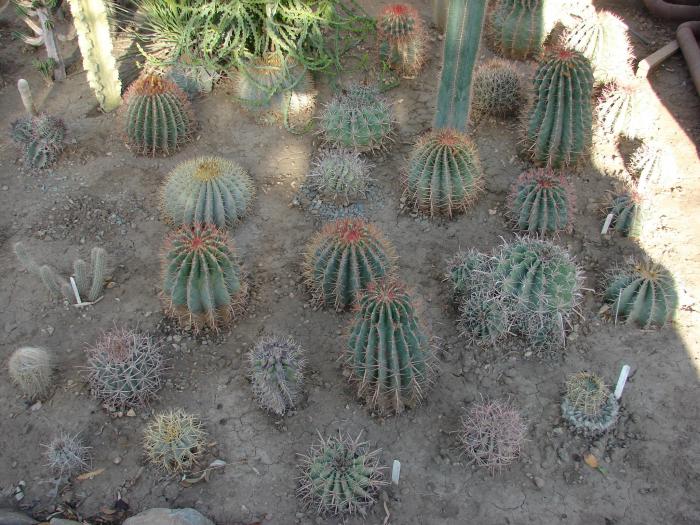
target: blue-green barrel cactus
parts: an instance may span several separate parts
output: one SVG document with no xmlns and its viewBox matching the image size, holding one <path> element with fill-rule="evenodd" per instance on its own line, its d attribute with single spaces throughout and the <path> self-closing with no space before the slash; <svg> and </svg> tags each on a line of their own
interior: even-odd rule
<svg viewBox="0 0 700 525">
<path fill-rule="evenodd" d="M 521 60 L 537 55 L 542 52 L 544 43 L 553 26 L 552 9 L 552 0 L 499 0 L 490 17 L 490 33 L 492 42 L 499 53 L 508 58 Z"/>
<path fill-rule="evenodd" d="M 425 32 L 422 21 L 417 10 L 411 6 L 404 4 L 392 4 L 383 9 L 379 14 L 377 26 L 378 31 L 379 53 L 380 58 L 399 74 L 410 77 L 415 76 L 420 70 L 425 60 L 425 54 L 427 45 Z"/>
<path fill-rule="evenodd" d="M 573 218 L 574 201 L 572 187 L 563 174 L 547 169 L 540 169 L 536 168 L 522 173 L 512 187 L 509 200 L 510 215 L 517 230 L 538 235 L 550 234 L 569 229 Z"/>
</svg>

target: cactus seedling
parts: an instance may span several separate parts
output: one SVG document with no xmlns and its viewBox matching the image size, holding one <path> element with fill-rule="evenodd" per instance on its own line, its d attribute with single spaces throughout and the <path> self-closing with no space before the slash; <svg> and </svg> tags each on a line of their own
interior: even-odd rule
<svg viewBox="0 0 700 525">
<path fill-rule="evenodd" d="M 562 416 L 574 429 L 587 435 L 597 435 L 605 432 L 615 424 L 619 409 L 618 402 L 600 377 L 595 374 L 586 372 L 581 372 L 571 376 L 566 383 L 566 391 L 561 404 Z"/>
<path fill-rule="evenodd" d="M 627 237 L 638 238 L 641 232 L 643 221 L 643 212 L 641 196 L 636 192 L 632 190 L 628 190 L 616 195 L 612 195 L 605 212 L 614 216 L 611 225 L 613 230 Z"/>
<path fill-rule="evenodd" d="M 178 225 L 192 225 L 196 223 L 209 223 L 221 228 L 233 227 L 246 213 L 255 194 L 252 180 L 246 171 L 235 162 L 219 157 L 200 157 L 183 162 L 170 172 L 161 190 L 162 209 L 167 220 Z"/>
<path fill-rule="evenodd" d="M 52 360 L 48 351 L 42 348 L 30 347 L 21 347 L 13 352 L 8 362 L 8 370 L 10 377 L 13 382 L 22 392 L 28 399 L 33 400 L 42 397 L 47 393 L 52 382 Z"/>
<path fill-rule="evenodd" d="M 400 74 L 407 77 L 414 77 L 420 70 L 425 60 L 426 40 L 422 21 L 416 9 L 404 4 L 392 4 L 383 9 L 380 13 L 378 19 L 379 57 Z"/>
<path fill-rule="evenodd" d="M 264 409 L 280 416 L 295 406 L 302 386 L 305 362 L 301 347 L 290 338 L 266 337 L 259 340 L 248 355 L 250 370 L 250 376 L 254 393 L 259 405 Z"/>
<path fill-rule="evenodd" d="M 177 473 L 186 472 L 196 465 L 205 450 L 206 444 L 206 434 L 196 417 L 179 409 L 156 415 L 152 421 L 148 424 L 144 432 L 144 448 L 148 460 L 159 468 L 169 473 Z"/>
<path fill-rule="evenodd" d="M 524 98 L 524 84 L 520 75 L 510 62 L 504 60 L 492 59 L 479 66 L 474 77 L 472 110 L 475 116 L 491 115 L 498 117 L 505 117 L 515 115 L 519 110 Z"/>
<path fill-rule="evenodd" d="M 364 516 L 369 508 L 374 504 L 380 488 L 388 483 L 383 479 L 385 467 L 381 466 L 379 458 L 382 450 L 371 450 L 369 442 L 360 442 L 360 435 L 354 440 L 351 436 L 340 433 L 325 439 L 319 434 L 319 443 L 312 445 L 308 455 L 301 455 L 298 495 L 307 508 L 313 509 L 318 515 L 332 515 L 359 514 Z"/>
<path fill-rule="evenodd" d="M 544 42 L 553 26 L 550 14 L 549 0 L 499 0 L 499 1 L 490 18 L 490 27 L 491 39 L 499 53 L 508 58 L 521 60 L 538 54 L 542 51 Z"/>
<path fill-rule="evenodd" d="M 370 179 L 369 172 L 370 165 L 357 152 L 350 150 L 334 150 L 321 151 L 308 176 L 310 184 L 315 189 L 325 198 L 343 202 L 347 204 L 366 196 Z"/>
<path fill-rule="evenodd" d="M 615 136 L 621 135 L 631 139 L 643 138 L 650 135 L 654 120 L 654 114 L 653 107 L 643 94 L 641 83 L 634 81 L 627 81 L 608 85 L 604 91 L 596 109 L 598 125 L 603 132 Z"/>
<path fill-rule="evenodd" d="M 89 460 L 88 452 L 89 448 L 84 446 L 82 441 L 77 434 L 72 435 L 62 432 L 47 445 L 44 445 L 49 468 L 61 477 L 68 476 L 87 469 Z"/>
<path fill-rule="evenodd" d="M 548 169 L 532 169 L 521 174 L 511 189 L 509 201 L 510 213 L 516 229 L 533 234 L 543 235 L 569 229 L 573 216 L 574 201 L 572 187 L 563 174 L 556 173 Z"/>
<path fill-rule="evenodd" d="M 312 240 L 307 249 L 304 273 L 313 296 L 320 304 L 342 310 L 352 305 L 358 293 L 371 282 L 393 271 L 394 249 L 376 228 L 360 219 L 340 219 L 326 225 Z"/>
</svg>

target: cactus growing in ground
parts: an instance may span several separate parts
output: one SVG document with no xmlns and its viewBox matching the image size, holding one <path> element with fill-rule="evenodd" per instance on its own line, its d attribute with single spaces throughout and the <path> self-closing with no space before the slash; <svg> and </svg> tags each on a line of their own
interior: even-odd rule
<svg viewBox="0 0 700 525">
<path fill-rule="evenodd" d="M 511 190 L 509 201 L 510 214 L 516 229 L 533 234 L 543 235 L 569 229 L 573 218 L 574 202 L 572 186 L 563 174 L 554 172 L 548 169 L 532 169 L 521 174 L 516 181 Z"/>
<path fill-rule="evenodd" d="M 247 285 L 242 276 L 239 264 L 225 231 L 221 230 L 210 224 L 180 227 L 167 238 L 162 258 L 163 280 L 163 296 L 167 314 L 178 319 L 182 325 L 197 330 L 206 325 L 215 330 L 222 324 L 229 322 L 243 306 L 247 297 Z"/>
<path fill-rule="evenodd" d="M 255 194 L 252 180 L 246 171 L 235 162 L 219 157 L 200 157 L 183 162 L 170 172 L 161 190 L 162 210 L 167 220 L 177 225 L 192 225 L 196 223 L 209 223 L 221 228 L 233 227 L 246 213 Z"/>
<path fill-rule="evenodd" d="M 305 363 L 301 347 L 290 338 L 264 337 L 258 341 L 248 355 L 250 370 L 250 376 L 254 393 L 259 405 L 264 409 L 280 416 L 294 407 L 298 399 L 303 381 L 303 375 Z"/>
<path fill-rule="evenodd" d="M 416 9 L 404 4 L 392 4 L 383 9 L 378 16 L 378 29 L 379 55 L 381 59 L 400 74 L 409 77 L 413 77 L 420 71 L 425 59 L 425 53 L 427 45 L 425 32 L 422 21 Z"/>
<path fill-rule="evenodd" d="M 392 111 L 389 105 L 374 87 L 364 86 L 356 84 L 349 86 L 346 91 L 336 97 L 328 104 L 320 117 L 320 127 L 325 141 L 338 147 L 349 148 L 359 151 L 369 151 L 381 148 L 391 134 L 393 123 Z"/>
<path fill-rule="evenodd" d="M 592 122 L 592 102 L 593 77 L 589 61 L 580 52 L 563 49 L 546 53 L 534 77 L 535 98 L 526 122 L 525 139 L 525 150 L 535 164 L 558 168 L 575 164 L 583 158 L 591 144 Z"/>
<path fill-rule="evenodd" d="M 179 61 L 167 68 L 167 76 L 171 80 L 186 93 L 189 99 L 191 100 L 204 93 L 210 93 L 213 89 L 215 83 L 219 80 L 221 76 L 215 69 L 211 69 L 205 66 L 191 64 L 184 61 Z"/>
<path fill-rule="evenodd" d="M 361 157 L 359 153 L 351 150 L 334 149 L 322 151 L 314 162 L 308 177 L 311 186 L 317 190 L 324 198 L 340 201 L 346 204 L 366 196 L 370 179 L 369 172 L 370 166 L 368 162 Z"/>
<path fill-rule="evenodd" d="M 393 271 L 394 261 L 394 249 L 375 227 L 360 219 L 340 219 L 326 225 L 310 242 L 307 251 L 304 274 L 313 296 L 320 304 L 342 310 L 352 305 L 358 293 L 370 283 Z"/>
<path fill-rule="evenodd" d="M 72 435 L 62 432 L 47 445 L 43 445 L 46 449 L 47 466 L 54 472 L 60 476 L 69 476 L 75 473 L 83 471 L 88 468 L 89 458 L 88 452 L 89 448 L 84 446 L 82 441 L 77 434 Z"/>
<path fill-rule="evenodd" d="M 458 327 L 461 335 L 467 339 L 471 345 L 490 345 L 494 346 L 504 337 L 508 335 L 511 322 L 511 315 L 506 301 L 497 294 L 490 293 L 485 290 L 479 290 L 464 297 L 460 304 L 459 309 Z"/>
<path fill-rule="evenodd" d="M 196 125 L 191 106 L 185 93 L 173 82 L 158 76 L 149 74 L 138 79 L 129 87 L 124 96 L 124 104 L 120 111 L 128 146 L 138 154 L 155 156 L 157 154 L 170 155 L 191 139 Z"/>
<path fill-rule="evenodd" d="M 644 94 L 642 85 L 637 81 L 625 81 L 606 86 L 596 109 L 598 125 L 603 132 L 615 136 L 621 135 L 630 139 L 634 139 L 647 137 L 651 134 L 655 115 L 654 114 L 653 106 Z"/>
<path fill-rule="evenodd" d="M 127 408 L 144 406 L 162 386 L 163 360 L 160 345 L 149 336 L 132 330 L 114 329 L 104 334 L 93 347 L 87 348 L 87 374 L 93 395 L 103 402 L 106 407 L 121 410 Z"/>
<path fill-rule="evenodd" d="M 455 213 L 464 212 L 474 201 L 483 187 L 483 172 L 476 147 L 465 134 L 449 129 L 439 129 L 424 135 L 415 146 L 410 158 L 408 172 L 405 182 L 405 193 L 408 199 L 416 208 L 424 210 L 434 216 L 442 214 L 451 217 Z"/>
<path fill-rule="evenodd" d="M 647 139 L 633 152 L 629 162 L 629 168 L 632 174 L 638 178 L 638 185 L 640 189 L 648 184 L 662 184 L 676 172 L 677 168 L 675 160 L 668 146 L 658 141 L 651 139 Z"/>
<path fill-rule="evenodd" d="M 551 15 L 552 8 L 550 0 L 500 0 L 490 16 L 490 29 L 491 39 L 499 53 L 508 58 L 517 59 L 523 59 L 537 55 L 542 51 L 544 42 L 554 25 Z"/>
<path fill-rule="evenodd" d="M 479 66 L 474 77 L 472 112 L 477 117 L 488 115 L 499 117 L 507 117 L 517 113 L 524 100 L 524 84 L 521 76 L 510 62 L 498 59 L 492 59 Z"/>
<path fill-rule="evenodd" d="M 380 413 L 402 412 L 406 406 L 413 406 L 421 402 L 431 382 L 433 373 L 434 351 L 425 332 L 418 319 L 415 304 L 403 285 L 392 276 L 368 284 L 366 291 L 358 297 L 355 316 L 351 325 L 345 360 L 350 373 L 350 380 L 357 385 L 357 395 Z"/>
<path fill-rule="evenodd" d="M 308 455 L 301 455 L 298 495 L 306 507 L 321 515 L 330 515 L 359 514 L 364 516 L 375 501 L 380 487 L 387 484 L 384 478 L 385 467 L 381 466 L 379 458 L 382 450 L 371 450 L 369 442 L 360 442 L 360 435 L 354 440 L 348 435 L 340 433 L 325 439 L 319 434 L 319 443 L 312 445 Z"/>
<path fill-rule="evenodd" d="M 587 435 L 596 435 L 605 432 L 615 424 L 619 409 L 618 402 L 600 377 L 595 374 L 586 372 L 581 372 L 571 376 L 566 383 L 566 391 L 561 404 L 562 416 L 574 429 Z"/>
<path fill-rule="evenodd" d="M 474 293 L 492 288 L 492 258 L 474 249 L 459 252 L 448 261 L 447 280 L 451 283 L 454 302 L 459 302 L 461 298 L 466 297 Z"/>
<path fill-rule="evenodd" d="M 206 444 L 206 434 L 197 418 L 179 409 L 156 415 L 146 427 L 144 433 L 144 448 L 148 460 L 159 468 L 169 473 L 181 473 L 189 470 L 196 465 L 205 450 Z"/>
<path fill-rule="evenodd" d="M 25 116 L 12 123 L 11 130 L 12 139 L 23 151 L 25 166 L 34 169 L 42 169 L 47 168 L 54 164 L 59 154 L 63 151 L 66 129 L 64 122 L 60 119 L 46 114 L 41 114 L 36 116 Z"/>
<path fill-rule="evenodd" d="M 650 261 L 637 261 L 623 268 L 617 268 L 611 271 L 607 279 L 607 284 L 604 294 L 604 300 L 612 305 L 610 315 L 616 320 L 624 320 L 645 329 L 663 326 L 674 314 L 678 305 L 678 296 L 674 280 L 670 273 L 665 268 L 658 264 Z"/>
<path fill-rule="evenodd" d="M 32 400 L 42 397 L 47 393 L 52 382 L 52 360 L 48 351 L 42 348 L 30 347 L 21 347 L 13 352 L 8 362 L 8 369 L 9 375 L 12 381 L 22 392 L 26 397 Z"/>
<path fill-rule="evenodd" d="M 495 400 L 474 403 L 462 418 L 462 427 L 459 433 L 459 438 L 465 454 L 470 462 L 480 467 L 488 468 L 492 474 L 514 462 L 519 458 L 522 445 L 526 435 L 527 428 L 519 411 L 508 402 Z"/>
<path fill-rule="evenodd" d="M 613 230 L 625 236 L 633 238 L 638 238 L 641 232 L 643 220 L 643 212 L 641 196 L 636 192 L 632 190 L 628 190 L 616 195 L 612 195 L 604 213 L 613 215 L 611 226 Z"/>
</svg>

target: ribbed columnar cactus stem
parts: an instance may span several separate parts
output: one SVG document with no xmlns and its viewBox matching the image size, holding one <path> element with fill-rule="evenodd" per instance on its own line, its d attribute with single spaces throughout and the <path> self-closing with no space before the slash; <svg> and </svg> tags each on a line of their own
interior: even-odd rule
<svg viewBox="0 0 700 525">
<path fill-rule="evenodd" d="M 29 84 L 26 79 L 19 79 L 17 83 L 17 87 L 20 94 L 23 105 L 27 113 L 31 116 L 36 116 L 36 109 L 34 103 L 33 98 Z"/>
<path fill-rule="evenodd" d="M 103 111 L 109 112 L 117 108 L 121 103 L 121 84 L 115 59 L 112 53 L 112 43 L 108 17 L 108 8 L 104 0 L 68 0 L 78 36 L 78 41 L 83 59 L 83 66 L 87 74 L 88 83 L 92 88 Z"/>
</svg>

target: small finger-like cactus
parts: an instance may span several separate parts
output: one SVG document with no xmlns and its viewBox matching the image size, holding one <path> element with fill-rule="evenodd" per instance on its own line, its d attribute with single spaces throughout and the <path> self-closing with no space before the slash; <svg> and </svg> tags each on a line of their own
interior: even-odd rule
<svg viewBox="0 0 700 525">
<path fill-rule="evenodd" d="M 48 351 L 42 348 L 32 347 L 21 347 L 13 352 L 8 362 L 8 371 L 12 381 L 30 401 L 46 395 L 52 383 L 52 377 L 53 369 L 51 356 Z"/>
<path fill-rule="evenodd" d="M 32 169 L 42 169 L 50 167 L 56 160 L 59 154 L 63 151 L 66 131 L 65 125 L 61 119 L 45 114 L 41 114 L 37 116 L 25 116 L 14 122 L 11 128 L 11 135 L 13 140 L 23 151 L 25 165 Z"/>
<path fill-rule="evenodd" d="M 69 476 L 87 469 L 89 464 L 88 447 L 84 446 L 78 434 L 74 435 L 62 432 L 47 445 L 43 445 L 46 449 L 45 455 L 48 461 L 47 466 L 55 473 L 62 477 Z"/>
<path fill-rule="evenodd" d="M 280 416 L 295 406 L 300 393 L 303 381 L 303 372 L 305 364 L 301 347 L 290 338 L 266 337 L 259 340 L 248 355 L 251 382 L 256 399 L 261 408 Z"/>
<path fill-rule="evenodd" d="M 153 463 L 157 467 L 169 473 L 180 473 L 185 472 L 193 468 L 204 453 L 206 446 L 206 434 L 199 420 L 194 416 L 178 409 L 156 415 L 146 427 L 144 433 L 144 449 L 149 462 Z"/>
<path fill-rule="evenodd" d="M 550 14 L 551 12 L 550 0 L 499 0 L 490 18 L 490 29 L 491 39 L 499 53 L 508 58 L 517 59 L 524 59 L 538 54 L 542 51 L 544 42 L 553 26 Z"/>
<path fill-rule="evenodd" d="M 87 349 L 87 374 L 93 395 L 103 402 L 106 407 L 118 410 L 143 406 L 153 397 L 162 386 L 164 365 L 160 345 L 149 336 L 132 330 L 114 329 L 104 334 L 95 345 Z"/>
<path fill-rule="evenodd" d="M 420 70 L 424 63 L 427 44 L 423 23 L 416 9 L 405 4 L 392 4 L 383 9 L 378 16 L 378 30 L 379 52 L 380 58 L 401 75 L 413 78 Z"/>
<path fill-rule="evenodd" d="M 598 125 L 603 132 L 615 136 L 621 135 L 631 139 L 644 138 L 651 134 L 655 116 L 653 106 L 643 93 L 641 83 L 634 81 L 626 81 L 608 85 L 604 90 L 596 109 Z"/>
<path fill-rule="evenodd" d="M 478 291 L 467 296 L 461 301 L 459 309 L 458 327 L 462 336 L 472 345 L 495 345 L 503 338 L 508 335 L 511 321 L 506 302 L 499 296 L 482 291 Z"/>
<path fill-rule="evenodd" d="M 340 219 L 326 225 L 312 240 L 307 249 L 304 274 L 315 299 L 323 306 L 331 306 L 338 310 L 342 310 L 352 305 L 358 294 L 370 283 L 394 270 L 394 249 L 379 231 L 373 226 L 360 219 Z"/>
<path fill-rule="evenodd" d="M 336 97 L 327 105 L 320 118 L 320 124 L 321 132 L 325 141 L 338 147 L 354 149 L 358 151 L 369 151 L 381 148 L 390 136 L 393 125 L 392 111 L 389 105 L 374 87 L 359 85 L 355 84 L 348 87 L 346 91 Z"/>
<path fill-rule="evenodd" d="M 367 161 L 362 158 L 359 153 L 351 150 L 334 149 L 321 152 L 313 165 L 308 177 L 311 186 L 319 192 L 322 197 L 342 202 L 346 204 L 365 197 L 367 193 L 370 179 L 369 172 L 370 167 Z"/>
<path fill-rule="evenodd" d="M 586 372 L 581 372 L 571 376 L 566 383 L 566 391 L 561 404 L 562 417 L 578 431 L 586 435 L 597 435 L 605 432 L 615 424 L 619 409 L 618 403 L 613 394 L 600 377 L 595 374 Z"/>
<path fill-rule="evenodd" d="M 487 291 L 493 287 L 493 270 L 491 257 L 474 249 L 470 249 L 458 253 L 448 261 L 447 279 L 452 286 L 453 299 L 458 302 L 463 298 L 478 292 Z"/>
<path fill-rule="evenodd" d="M 573 188 L 564 175 L 545 168 L 546 169 L 533 169 L 525 172 L 520 175 L 511 190 L 509 201 L 510 215 L 517 230 L 539 235 L 549 234 L 570 229 L 574 210 Z"/>
<path fill-rule="evenodd" d="M 439 129 L 423 136 L 415 146 L 410 158 L 408 172 L 405 183 L 405 193 L 408 199 L 416 208 L 428 212 L 431 216 L 444 215 L 450 217 L 454 214 L 466 211 L 478 196 L 483 186 L 483 172 L 476 146 L 465 134 L 449 129 Z"/>
<path fill-rule="evenodd" d="M 612 306 L 610 314 L 616 321 L 624 320 L 645 329 L 662 327 L 673 317 L 678 305 L 678 296 L 675 282 L 669 271 L 659 264 L 648 261 L 637 261 L 625 267 L 615 269 L 609 274 L 603 299 Z"/>
<path fill-rule="evenodd" d="M 616 195 L 612 195 L 605 212 L 613 215 L 611 225 L 611 229 L 627 237 L 638 238 L 641 232 L 643 221 L 643 210 L 641 197 L 637 192 L 630 190 Z"/>
<path fill-rule="evenodd" d="M 212 224 L 220 228 L 231 228 L 247 213 L 254 194 L 254 188 L 252 180 L 246 171 L 235 162 L 219 157 L 200 157 L 183 162 L 170 172 L 162 188 L 161 195 L 161 202 L 163 213 L 168 221 L 177 225 Z"/>
<path fill-rule="evenodd" d="M 380 464 L 381 450 L 372 450 L 369 443 L 360 441 L 360 435 L 355 440 L 349 435 L 340 433 L 325 439 L 319 434 L 319 443 L 312 445 L 308 455 L 301 455 L 298 496 L 306 507 L 313 510 L 320 515 L 329 515 L 333 516 L 359 514 L 363 517 L 376 500 L 381 487 L 387 484 L 384 478 L 385 467 Z"/>
<path fill-rule="evenodd" d="M 245 303 L 247 296 L 247 285 L 241 274 L 241 270 L 233 248 L 225 232 L 212 225 L 202 225 L 196 224 L 192 226 L 182 226 L 170 235 L 166 241 L 162 259 L 163 277 L 163 297 L 167 314 L 178 319 L 183 326 L 198 329 L 205 325 L 215 330 L 220 326 L 232 320 Z"/>
<path fill-rule="evenodd" d="M 631 172 L 637 179 L 640 188 L 648 184 L 665 184 L 668 180 L 673 178 L 677 169 L 675 159 L 668 146 L 656 140 L 648 139 L 643 142 L 632 154 L 629 164 L 629 168 Z"/>
<path fill-rule="evenodd" d="M 138 79 L 129 87 L 124 96 L 124 103 L 120 111 L 128 146 L 138 154 L 155 156 L 156 154 L 171 155 L 190 140 L 196 126 L 192 109 L 185 93 L 170 80 L 154 75 L 147 75 Z"/>
<path fill-rule="evenodd" d="M 415 304 L 403 285 L 392 276 L 371 283 L 358 299 L 354 320 L 352 321 L 346 353 L 346 365 L 350 372 L 350 380 L 357 385 L 357 396 L 365 400 L 370 408 L 380 413 L 401 413 L 405 407 L 419 404 L 425 395 L 433 377 L 434 350 L 417 316 Z"/>
<path fill-rule="evenodd" d="M 464 453 L 472 464 L 489 469 L 493 474 L 514 462 L 520 457 L 522 445 L 525 439 L 527 428 L 519 411 L 508 402 L 493 400 L 474 403 L 466 412 L 462 419 L 462 427 L 458 434 Z"/>
<path fill-rule="evenodd" d="M 500 117 L 507 117 L 517 114 L 524 100 L 524 83 L 519 73 L 510 62 L 498 59 L 491 59 L 478 67 L 474 77 L 472 105 L 472 114 L 477 117 L 485 115 Z"/>
</svg>

